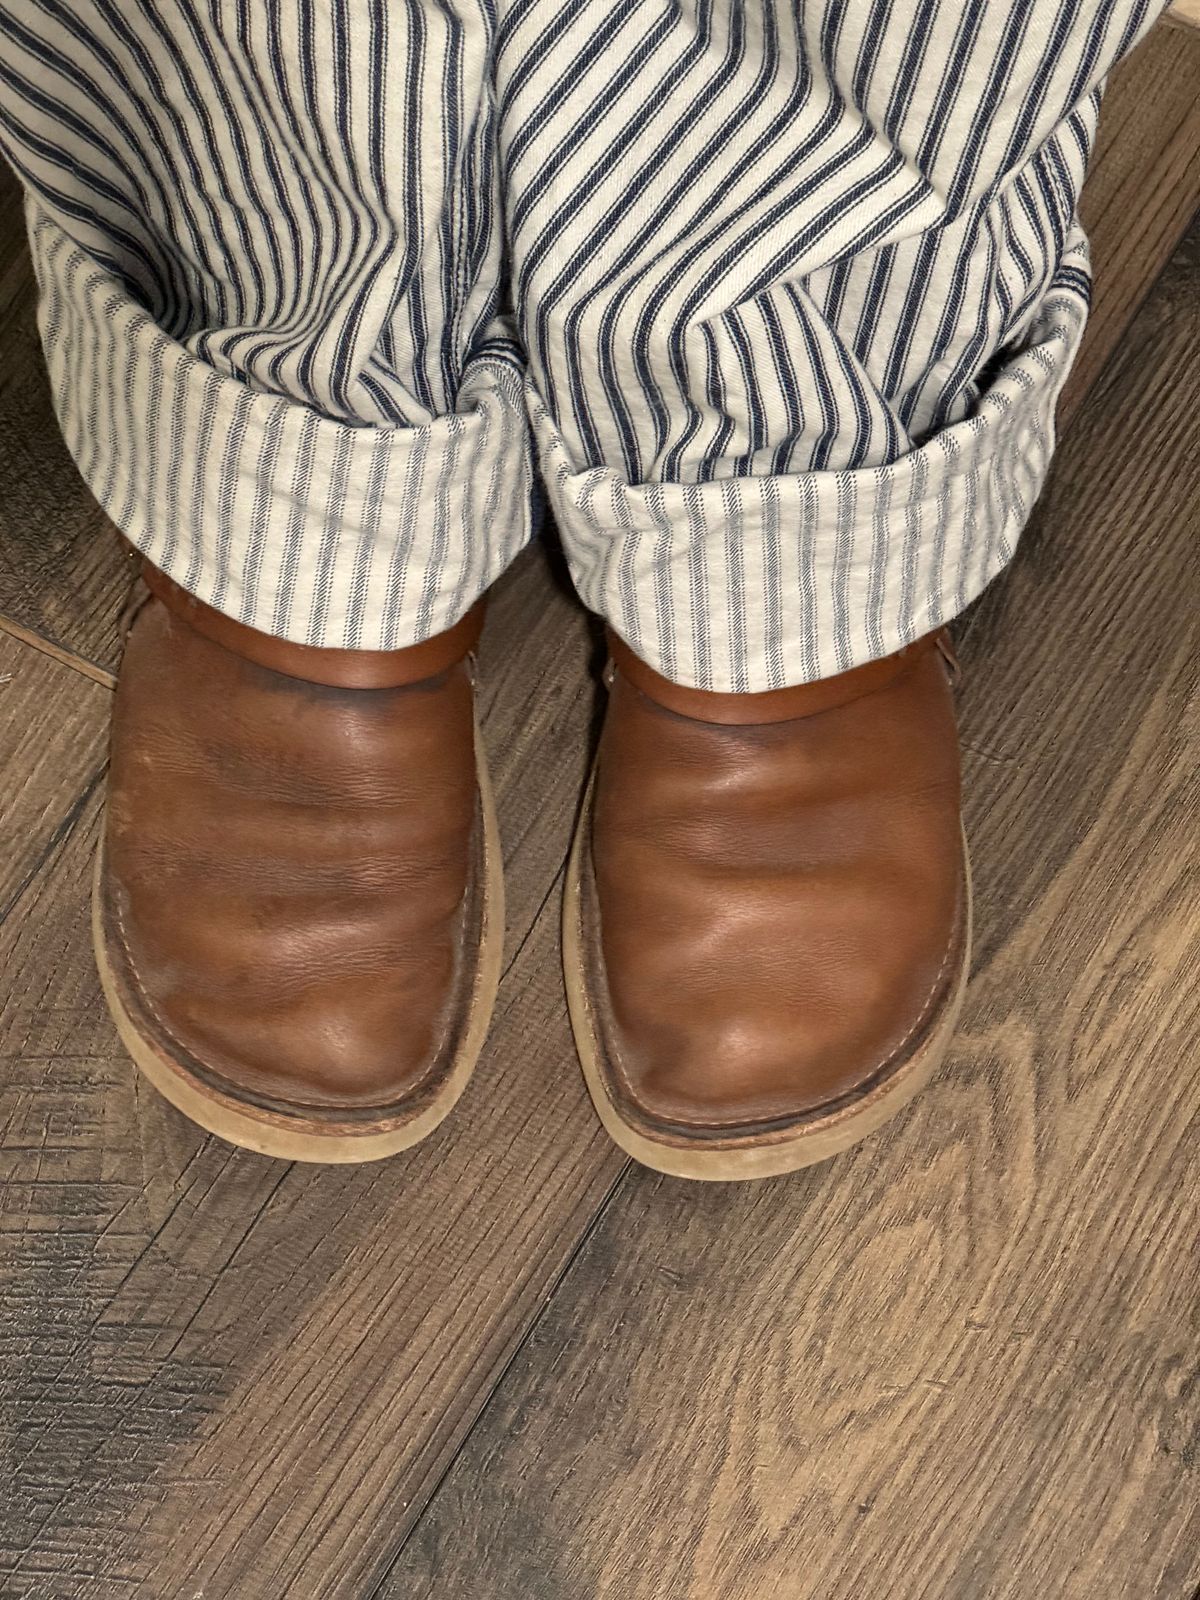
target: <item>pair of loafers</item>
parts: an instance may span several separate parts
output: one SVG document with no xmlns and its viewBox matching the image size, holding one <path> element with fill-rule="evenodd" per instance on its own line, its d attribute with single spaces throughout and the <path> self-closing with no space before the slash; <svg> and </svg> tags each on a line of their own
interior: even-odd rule
<svg viewBox="0 0 1200 1600">
<path fill-rule="evenodd" d="M 311 649 L 249 630 L 147 568 L 147 596 L 130 626 L 115 702 L 107 813 L 94 897 L 95 948 L 106 999 L 137 1068 L 193 1122 L 239 1145 L 285 1159 L 354 1163 L 393 1155 L 429 1135 L 457 1102 L 485 1043 L 502 963 L 503 877 L 495 813 L 475 715 L 473 654 L 483 620 L 479 606 L 446 634 L 388 653 Z M 946 1049 L 966 981 L 970 911 L 948 646 L 936 633 L 889 657 L 814 684 L 749 695 L 711 693 L 670 683 L 612 638 L 605 727 L 573 847 L 564 904 L 564 963 L 569 1006 L 586 1082 L 607 1130 L 638 1161 L 681 1177 L 730 1180 L 782 1173 L 834 1154 L 881 1125 L 927 1080 Z"/>
</svg>

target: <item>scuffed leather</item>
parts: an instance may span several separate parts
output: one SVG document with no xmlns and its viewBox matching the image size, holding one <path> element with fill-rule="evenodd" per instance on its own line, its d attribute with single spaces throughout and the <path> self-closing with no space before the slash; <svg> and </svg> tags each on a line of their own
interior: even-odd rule
<svg viewBox="0 0 1200 1600">
<path fill-rule="evenodd" d="M 139 1001 L 165 1042 L 205 1074 L 241 1093 L 290 1106 L 345 1108 L 392 1106 L 438 1072 L 461 1020 L 460 978 L 471 957 L 471 884 L 478 837 L 471 673 L 465 661 L 409 688 L 333 689 L 283 675 L 222 648 L 151 598 L 135 619 L 128 639 L 115 705 L 105 847 L 105 897 Z"/>
<path fill-rule="evenodd" d="M 597 765 L 592 832 L 592 897 L 599 928 L 602 1028 L 614 1096 L 635 1119 L 698 1136 L 727 1136 L 814 1116 L 858 1094 L 905 1060 L 942 1004 L 961 961 L 964 895 L 958 744 L 947 668 L 933 638 L 909 650 L 909 661 L 883 687 L 816 714 L 757 725 L 729 726 L 668 710 L 615 671 Z M 703 713 L 704 693 L 687 690 L 696 713 Z"/>
</svg>

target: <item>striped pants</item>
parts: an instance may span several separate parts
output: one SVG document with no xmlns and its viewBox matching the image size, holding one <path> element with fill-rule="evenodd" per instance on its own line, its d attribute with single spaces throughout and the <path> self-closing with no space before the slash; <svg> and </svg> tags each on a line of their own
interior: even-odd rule
<svg viewBox="0 0 1200 1600">
<path fill-rule="evenodd" d="M 820 678 L 895 649 L 958 613 L 1007 562 L 1041 486 L 1053 447 L 1053 411 L 1085 324 L 1089 264 L 1075 212 L 1105 74 L 1154 19 L 1156 0 L 274 0 L 0 0 L 0 143 L 25 185 L 48 369 L 65 438 L 88 484 L 123 532 L 178 583 L 251 626 L 314 645 L 402 647 L 450 626 L 533 536 L 539 476 L 582 598 L 659 671 L 687 685 L 748 692 Z"/>
</svg>

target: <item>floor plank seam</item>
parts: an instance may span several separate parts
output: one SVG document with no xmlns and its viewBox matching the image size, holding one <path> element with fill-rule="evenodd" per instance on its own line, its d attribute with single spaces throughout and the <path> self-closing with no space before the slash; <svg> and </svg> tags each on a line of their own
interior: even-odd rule
<svg viewBox="0 0 1200 1600">
<path fill-rule="evenodd" d="M 503 984 L 515 967 L 523 951 L 537 929 L 541 918 L 554 894 L 561 886 L 569 857 L 569 851 L 560 864 L 529 922 L 527 927 L 511 957 L 502 970 L 499 983 Z"/>
<path fill-rule="evenodd" d="M 68 650 L 42 635 L 7 616 L 0 614 L 0 633 L 4 633 L 30 648 L 75 671 L 90 681 L 112 691 L 116 685 L 116 676 L 95 663 Z"/>
<path fill-rule="evenodd" d="M 48 838 L 5 903 L 0 906 L 0 928 L 4 925 L 31 885 L 71 836 L 85 812 L 94 794 L 106 775 L 107 762 L 103 762 L 86 783 L 68 810 Z"/>
<path fill-rule="evenodd" d="M 495 1372 L 458 1444 L 422 1499 L 421 1505 L 378 1580 L 366 1594 L 363 1600 L 382 1600 L 393 1573 L 463 1451 L 486 1414 L 510 1371 L 518 1360 L 555 1302 L 559 1290 L 624 1187 L 633 1164 L 627 1159 L 615 1175 L 612 1183 L 585 1226 L 577 1236 L 565 1260 L 545 1293 L 541 1306 L 522 1331 L 508 1357 Z"/>
</svg>

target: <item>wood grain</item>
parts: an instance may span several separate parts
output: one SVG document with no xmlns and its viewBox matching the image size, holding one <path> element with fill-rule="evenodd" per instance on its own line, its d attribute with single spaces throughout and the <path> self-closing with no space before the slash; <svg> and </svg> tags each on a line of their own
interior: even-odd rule
<svg viewBox="0 0 1200 1600">
<path fill-rule="evenodd" d="M 111 694 L 81 680 L 76 672 L 0 632 L 0 774 L 4 775 L 0 823 L 0 918 L 47 859 L 60 835 L 71 828 L 85 793 L 98 781 L 105 757 Z"/>
<path fill-rule="evenodd" d="M 444 1481 L 377 1600 L 420 1600 L 470 1594 L 503 1600 L 857 1600 L 1193 1600 L 1200 1577 L 1200 1264 L 1195 1207 L 1200 1086 L 1194 1067 L 1200 1016 L 1196 762 L 1200 749 L 1200 642 L 1193 567 L 1200 524 L 1200 234 L 1163 282 L 1060 457 L 1052 487 L 1011 575 L 989 592 L 968 642 L 962 721 L 980 931 L 962 1037 L 935 1085 L 884 1134 L 827 1166 L 770 1184 L 710 1189 L 630 1171 Z"/>
</svg>

